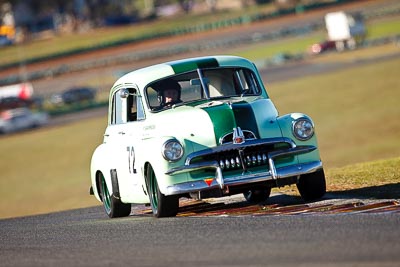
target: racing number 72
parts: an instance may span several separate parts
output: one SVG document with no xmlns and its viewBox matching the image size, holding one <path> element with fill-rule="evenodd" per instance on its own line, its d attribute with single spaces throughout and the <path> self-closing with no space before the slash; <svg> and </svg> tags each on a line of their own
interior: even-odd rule
<svg viewBox="0 0 400 267">
<path fill-rule="evenodd" d="M 129 146 L 127 147 L 128 155 L 128 159 L 129 173 L 136 173 L 136 171 L 134 167 L 135 161 L 135 157 L 134 148 L 133 146 Z"/>
</svg>

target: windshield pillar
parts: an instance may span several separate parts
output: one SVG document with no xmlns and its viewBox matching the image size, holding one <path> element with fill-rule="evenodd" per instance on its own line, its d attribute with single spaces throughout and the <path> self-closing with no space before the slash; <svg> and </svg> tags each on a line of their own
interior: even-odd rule
<svg viewBox="0 0 400 267">
<path fill-rule="evenodd" d="M 210 99 L 209 91 L 208 86 L 209 85 L 205 82 L 201 69 L 198 68 L 197 71 L 198 74 L 200 79 L 201 85 L 203 89 L 204 94 L 206 99 Z"/>
</svg>

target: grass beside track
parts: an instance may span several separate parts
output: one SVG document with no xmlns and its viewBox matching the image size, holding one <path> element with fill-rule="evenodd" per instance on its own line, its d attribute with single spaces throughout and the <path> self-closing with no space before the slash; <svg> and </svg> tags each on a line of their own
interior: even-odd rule
<svg viewBox="0 0 400 267">
<path fill-rule="evenodd" d="M 372 197 L 380 190 L 397 188 L 400 181 L 399 157 L 400 141 L 397 134 L 400 132 L 398 100 L 400 96 L 400 85 L 398 81 L 399 58 L 392 60 L 327 74 L 281 82 L 267 85 L 270 95 L 281 114 L 300 111 L 308 114 L 315 120 L 321 153 L 327 176 L 328 190 L 335 191 L 353 192 Z M 90 185 L 89 167 L 91 156 L 96 146 L 102 142 L 102 137 L 106 124 L 106 118 L 94 118 L 57 127 L 44 128 L 29 132 L 0 137 L 1 166 L 2 173 L 0 180 L 0 193 L 4 199 L 0 204 L 0 218 L 19 216 L 57 211 L 91 206 L 100 204 L 87 193 Z M 389 190 L 385 197 L 399 197 L 390 193 L 394 191 Z"/>
<path fill-rule="evenodd" d="M 327 171 L 328 190 L 332 192 L 345 193 L 358 197 L 387 198 L 387 199 L 394 198 L 399 198 L 400 194 L 400 157 L 388 159 L 350 165 L 340 168 L 332 168 Z"/>
<path fill-rule="evenodd" d="M 280 83 L 269 84 L 268 89 L 270 95 L 281 114 L 293 112 L 302 112 L 311 116 L 316 124 L 316 129 L 320 147 L 321 155 L 326 167 L 334 167 L 390 157 L 398 156 L 400 149 L 400 125 L 398 119 L 400 115 L 400 109 L 398 105 L 398 99 L 400 99 L 400 85 L 398 81 L 398 70 L 400 66 L 400 57 L 389 61 L 378 63 L 373 63 L 352 69 L 345 69 L 337 72 L 311 77 L 307 77 Z"/>
<path fill-rule="evenodd" d="M 85 49 L 97 46 L 106 45 L 117 42 L 122 42 L 125 40 L 138 38 L 144 36 L 150 36 L 158 33 L 160 34 L 170 32 L 174 29 L 184 28 L 188 25 L 201 25 L 207 23 L 212 23 L 229 19 L 240 17 L 245 14 L 249 16 L 264 12 L 268 13 L 277 9 L 271 4 L 264 4 L 266 5 L 252 6 L 244 9 L 233 11 L 222 11 L 212 14 L 184 15 L 168 18 L 162 18 L 152 21 L 147 21 L 124 26 L 103 27 L 71 34 L 52 35 L 48 38 L 44 38 L 14 46 L 2 47 L 0 50 L 1 65 L 13 63 L 35 58 L 48 56 L 65 52 L 81 49 Z"/>
</svg>

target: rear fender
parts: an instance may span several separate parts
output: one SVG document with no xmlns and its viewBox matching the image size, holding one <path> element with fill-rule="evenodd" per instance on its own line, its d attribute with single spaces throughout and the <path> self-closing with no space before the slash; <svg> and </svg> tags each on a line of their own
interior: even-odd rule
<svg viewBox="0 0 400 267">
<path fill-rule="evenodd" d="M 101 144 L 94 152 L 91 161 L 91 180 L 94 194 L 97 199 L 101 202 L 100 193 L 100 179 L 102 175 L 106 183 L 108 189 L 111 194 L 113 189 L 111 178 L 111 170 L 115 169 L 113 162 L 113 160 L 105 156 L 109 154 Z"/>
<path fill-rule="evenodd" d="M 97 171 L 95 178 L 96 176 L 96 178 L 93 185 L 92 183 L 93 191 L 93 192 L 97 200 L 98 199 L 101 203 L 102 201 L 100 193 L 100 185 L 102 177 L 103 177 L 106 183 L 107 187 L 108 190 L 110 194 L 113 194 L 113 185 L 110 173 L 112 172 L 110 171 L 107 175 L 107 171 L 106 173 L 99 171 Z"/>
</svg>

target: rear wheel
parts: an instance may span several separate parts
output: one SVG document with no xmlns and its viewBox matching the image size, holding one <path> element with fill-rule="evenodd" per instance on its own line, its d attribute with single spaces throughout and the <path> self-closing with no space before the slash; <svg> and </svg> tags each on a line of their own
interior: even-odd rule
<svg viewBox="0 0 400 267">
<path fill-rule="evenodd" d="M 316 172 L 308 174 L 302 175 L 300 178 L 298 184 L 297 182 L 297 187 L 302 198 L 307 201 L 312 201 L 321 198 L 326 192 L 326 184 L 325 177 L 323 169 L 321 169 Z"/>
<path fill-rule="evenodd" d="M 178 213 L 179 205 L 179 196 L 166 196 L 160 192 L 155 173 L 150 164 L 147 168 L 146 177 L 146 182 L 152 210 L 154 216 L 158 218 L 163 217 L 170 217 L 174 216 Z"/>
<path fill-rule="evenodd" d="M 271 192 L 271 188 L 269 187 L 264 187 L 266 188 L 252 189 L 247 191 L 243 193 L 244 196 L 247 201 L 251 203 L 256 203 L 264 201 L 268 199 L 269 197 Z"/>
<path fill-rule="evenodd" d="M 100 194 L 106 214 L 111 218 L 122 217 L 130 216 L 129 215 L 131 211 L 131 205 L 129 204 L 122 203 L 119 198 L 117 198 L 112 194 L 111 196 L 109 191 L 103 175 L 100 175 L 99 179 L 100 190 Z"/>
</svg>

